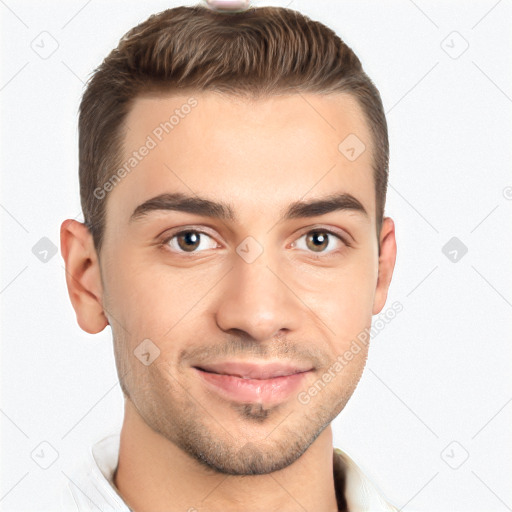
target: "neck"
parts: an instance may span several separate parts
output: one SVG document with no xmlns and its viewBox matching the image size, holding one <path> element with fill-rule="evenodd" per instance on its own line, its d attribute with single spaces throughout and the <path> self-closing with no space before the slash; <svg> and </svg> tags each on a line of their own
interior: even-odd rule
<svg viewBox="0 0 512 512">
<path fill-rule="evenodd" d="M 258 512 L 312 510 L 319 512 L 337 512 L 333 470 L 333 455 L 332 432 L 329 424 L 300 458 L 284 469 L 269 474 L 244 476 L 220 474 L 201 464 L 164 437 L 150 428 L 140 416 L 130 400 L 125 400 L 125 415 L 121 434 L 118 466 L 114 476 L 114 483 L 127 505 L 135 512 L 169 512 L 180 511 L 229 512 L 243 509 Z"/>
</svg>

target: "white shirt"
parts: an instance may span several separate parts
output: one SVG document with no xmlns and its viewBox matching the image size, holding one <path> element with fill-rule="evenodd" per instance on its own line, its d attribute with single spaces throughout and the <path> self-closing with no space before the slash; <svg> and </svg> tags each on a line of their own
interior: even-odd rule
<svg viewBox="0 0 512 512">
<path fill-rule="evenodd" d="M 93 446 L 86 461 L 76 467 L 74 472 L 68 476 L 66 485 L 62 488 L 62 510 L 66 512 L 113 511 L 132 512 L 118 493 L 113 482 L 113 475 L 118 463 L 120 440 L 120 434 L 113 434 L 104 438 Z M 377 489 L 348 455 L 338 448 L 334 448 L 333 463 L 336 490 L 343 494 L 350 512 L 398 512 L 398 509 L 393 506 L 382 497 Z"/>
</svg>

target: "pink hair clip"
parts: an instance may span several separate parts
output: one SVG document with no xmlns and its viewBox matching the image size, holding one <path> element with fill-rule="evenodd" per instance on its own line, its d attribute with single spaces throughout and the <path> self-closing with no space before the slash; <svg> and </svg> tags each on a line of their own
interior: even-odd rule
<svg viewBox="0 0 512 512">
<path fill-rule="evenodd" d="M 207 5 L 212 9 L 218 11 L 242 11 L 248 9 L 250 0 L 205 0 Z"/>
</svg>

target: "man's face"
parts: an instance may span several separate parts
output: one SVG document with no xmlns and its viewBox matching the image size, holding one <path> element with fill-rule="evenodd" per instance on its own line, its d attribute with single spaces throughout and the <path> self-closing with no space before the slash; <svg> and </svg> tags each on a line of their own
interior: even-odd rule
<svg viewBox="0 0 512 512">
<path fill-rule="evenodd" d="M 122 386 L 144 421 L 153 429 L 207 466 L 231 474 L 259 474 L 281 469 L 297 459 L 342 410 L 358 383 L 368 354 L 365 345 L 307 405 L 297 397 L 309 389 L 348 348 L 357 335 L 371 326 L 371 316 L 381 310 L 386 293 L 377 291 L 379 263 L 370 134 L 356 101 L 348 96 L 291 95 L 247 102 L 209 94 L 194 94 L 197 106 L 184 108 L 191 96 L 139 97 L 128 115 L 124 162 L 144 145 L 151 147 L 109 195 L 104 243 L 101 254 L 102 302 L 113 331 L 115 355 Z M 291 377 L 281 377 L 258 388 L 254 379 L 244 381 L 238 377 L 213 377 L 204 370 L 233 371 L 226 362 L 285 363 L 307 372 Z M 159 195 L 177 193 L 230 206 L 233 218 L 212 216 L 211 212 L 160 208 L 132 216 L 138 206 Z M 353 208 L 286 213 L 292 203 L 320 200 L 340 194 L 351 194 L 367 212 Z M 354 160 L 339 150 L 339 144 L 351 133 L 366 145 L 366 150 Z M 177 109 L 182 114 L 167 134 L 161 127 Z"/>
</svg>

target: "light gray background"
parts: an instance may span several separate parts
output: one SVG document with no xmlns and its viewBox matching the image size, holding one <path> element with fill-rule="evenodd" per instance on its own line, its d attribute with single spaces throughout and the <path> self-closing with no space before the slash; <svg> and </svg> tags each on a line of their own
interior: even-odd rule
<svg viewBox="0 0 512 512">
<path fill-rule="evenodd" d="M 365 374 L 351 401 L 333 424 L 336 445 L 348 452 L 391 502 L 407 511 L 512 511 L 512 388 L 511 384 L 512 276 L 510 271 L 512 250 L 512 125 L 512 6 L 510 1 L 333 1 L 253 1 L 255 5 L 291 6 L 329 25 L 353 48 L 381 92 L 389 124 L 391 152 L 389 189 L 386 212 L 396 222 L 398 257 L 387 306 L 399 300 L 405 309 L 374 338 Z M 3 260 L 0 285 L 2 306 L 1 427 L 2 457 L 0 504 L 2 510 L 58 510 L 60 489 L 75 464 L 94 441 L 121 428 L 122 396 L 115 371 L 110 329 L 92 337 L 79 329 L 68 297 L 61 254 L 44 254 L 38 243 L 45 236 L 58 248 L 60 223 L 67 218 L 81 219 L 77 167 L 77 111 L 85 80 L 129 28 L 157 12 L 189 1 L 0 1 L 2 64 L 0 91 L 2 114 L 2 182 L 0 204 Z M 458 237 L 457 253 L 441 250 L 452 237 Z M 53 451 L 48 442 L 59 457 L 46 471 L 37 464 L 51 464 Z M 461 257 L 461 242 L 469 251 Z"/>
</svg>

